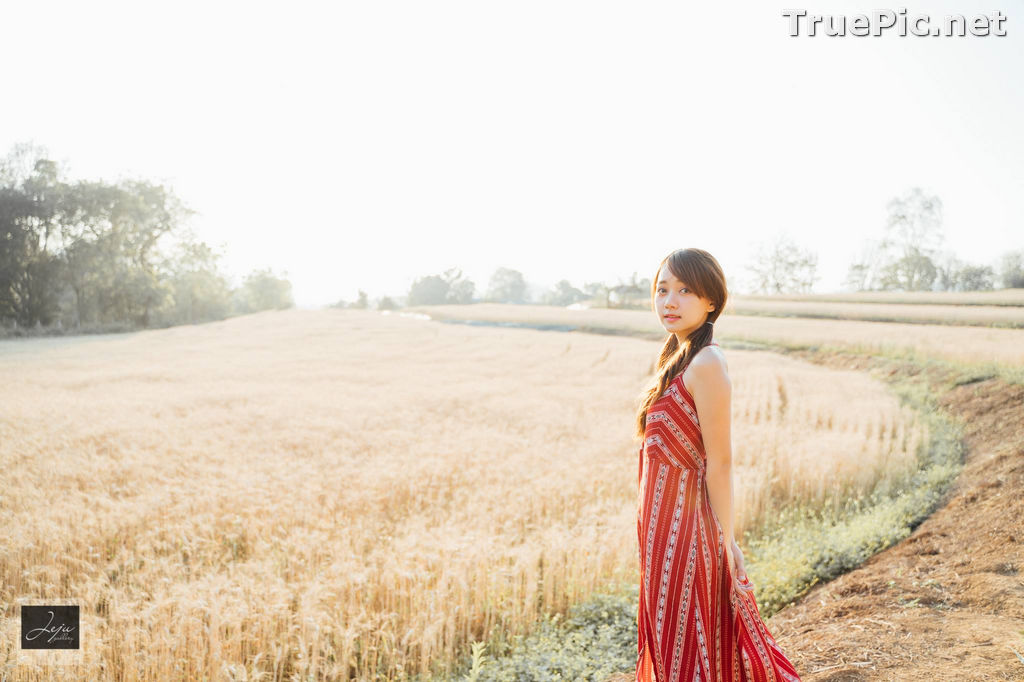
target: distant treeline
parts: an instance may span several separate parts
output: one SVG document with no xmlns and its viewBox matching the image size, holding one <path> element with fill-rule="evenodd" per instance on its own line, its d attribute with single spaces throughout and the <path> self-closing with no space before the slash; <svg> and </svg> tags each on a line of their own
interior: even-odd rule
<svg viewBox="0 0 1024 682">
<path fill-rule="evenodd" d="M 238 314 L 293 306 L 291 284 L 268 269 L 252 271 L 239 287 L 232 287 L 217 266 L 221 255 L 183 226 L 193 213 L 168 188 L 138 179 L 114 184 L 90 181 L 66 182 L 56 163 L 38 146 L 17 144 L 0 164 L 0 334 L 116 331 L 217 320 Z"/>
<path fill-rule="evenodd" d="M 850 262 L 844 284 L 848 292 L 971 292 L 1024 287 L 1024 249 L 1008 250 L 988 264 L 966 262 L 944 247 L 942 200 L 916 187 L 886 202 L 887 216 L 880 239 L 865 239 L 860 253 Z M 594 307 L 648 309 L 652 282 L 633 273 L 629 280 L 611 284 L 600 282 L 585 283 L 581 291 L 565 279 L 546 291 L 529 287 L 521 271 L 499 267 L 492 275 L 485 291 L 478 298 L 475 283 L 465 278 L 457 267 L 438 275 L 428 275 L 415 280 L 404 297 L 379 297 L 374 306 L 381 309 L 420 305 L 461 304 L 482 302 L 531 303 L 565 306 L 583 302 Z M 784 232 L 758 244 L 750 261 L 745 266 L 745 277 L 727 273 L 731 292 L 772 295 L 811 294 L 818 279 L 818 254 L 801 246 Z M 365 291 L 359 290 L 356 301 L 338 301 L 336 307 L 373 308 Z"/>
<path fill-rule="evenodd" d="M 650 294 L 650 279 L 638 279 L 634 272 L 629 282 L 612 285 L 601 282 L 586 282 L 580 290 L 564 279 L 548 290 L 539 290 L 528 283 L 522 272 L 511 268 L 499 267 L 492 274 L 484 292 L 478 297 L 476 283 L 465 277 L 460 268 L 451 268 L 443 273 L 419 277 L 412 283 L 406 295 L 398 297 L 382 296 L 372 304 L 367 293 L 360 289 L 355 301 L 340 300 L 332 306 L 338 308 L 374 309 L 385 310 L 408 306 L 454 304 L 467 304 L 485 302 L 516 304 L 538 303 L 543 305 L 564 306 L 585 302 L 588 307 L 627 308 L 637 306 L 636 301 Z"/>
</svg>

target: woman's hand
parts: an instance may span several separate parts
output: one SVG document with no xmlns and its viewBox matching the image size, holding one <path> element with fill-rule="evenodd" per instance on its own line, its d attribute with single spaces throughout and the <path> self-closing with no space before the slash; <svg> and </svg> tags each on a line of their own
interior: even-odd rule
<svg viewBox="0 0 1024 682">
<path fill-rule="evenodd" d="M 737 543 L 734 539 L 727 548 L 727 552 L 729 559 L 729 563 L 732 568 L 733 583 L 737 593 L 752 592 L 754 587 L 746 573 L 742 551 Z"/>
</svg>

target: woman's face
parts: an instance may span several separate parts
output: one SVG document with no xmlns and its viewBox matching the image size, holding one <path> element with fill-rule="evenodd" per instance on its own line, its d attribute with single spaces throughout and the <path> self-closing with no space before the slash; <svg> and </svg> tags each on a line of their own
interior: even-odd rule
<svg viewBox="0 0 1024 682">
<path fill-rule="evenodd" d="M 676 279 L 665 263 L 659 272 L 655 295 L 656 310 L 665 329 L 676 334 L 680 339 L 684 339 L 706 321 L 708 313 L 714 309 L 714 305 L 707 299 L 699 297 L 691 291 L 687 284 Z"/>
</svg>

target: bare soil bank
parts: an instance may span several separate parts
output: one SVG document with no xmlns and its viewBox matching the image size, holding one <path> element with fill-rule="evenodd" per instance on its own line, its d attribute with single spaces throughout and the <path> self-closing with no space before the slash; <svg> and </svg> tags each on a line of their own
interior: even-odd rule
<svg viewBox="0 0 1024 682">
<path fill-rule="evenodd" d="M 769 620 L 767 624 L 805 681 L 825 682 L 888 680 L 938 682 L 942 680 L 1024 680 L 1024 645 L 1024 387 L 993 378 L 948 388 L 950 378 L 941 372 L 869 357 L 795 352 L 800 358 L 826 365 L 919 376 L 928 382 L 942 409 L 963 421 L 967 460 L 944 505 L 923 522 L 907 539 L 873 556 L 864 565 L 812 590 Z"/>
</svg>

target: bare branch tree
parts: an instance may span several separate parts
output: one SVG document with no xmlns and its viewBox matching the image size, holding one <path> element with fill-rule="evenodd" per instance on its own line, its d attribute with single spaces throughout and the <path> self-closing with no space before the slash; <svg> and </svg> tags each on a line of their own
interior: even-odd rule
<svg viewBox="0 0 1024 682">
<path fill-rule="evenodd" d="M 814 282 L 820 278 L 816 274 L 818 259 L 817 254 L 799 247 L 791 238 L 784 234 L 780 234 L 773 240 L 759 244 L 754 262 L 746 266 L 751 275 L 753 289 L 757 292 L 771 294 L 794 293 L 808 293 L 812 290 Z"/>
</svg>

